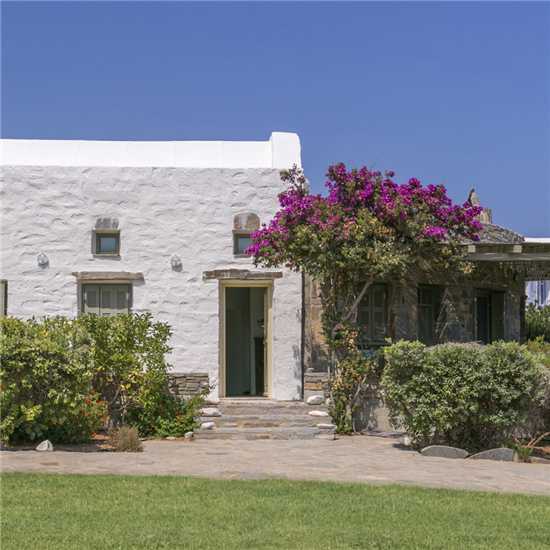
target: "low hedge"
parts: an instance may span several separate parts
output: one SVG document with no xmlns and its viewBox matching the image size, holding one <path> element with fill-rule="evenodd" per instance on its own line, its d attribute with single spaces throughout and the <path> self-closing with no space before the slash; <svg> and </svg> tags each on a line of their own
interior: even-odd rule
<svg viewBox="0 0 550 550">
<path fill-rule="evenodd" d="M 485 347 L 473 344 L 445 344 L 429 348 L 418 342 L 401 341 L 385 349 L 386 364 L 382 379 L 382 386 L 393 427 L 403 426 L 418 447 L 440 442 L 473 452 L 499 446 L 507 439 L 507 430 L 524 422 L 531 407 L 542 395 L 540 368 L 527 348 L 516 343 L 498 342 Z"/>
</svg>

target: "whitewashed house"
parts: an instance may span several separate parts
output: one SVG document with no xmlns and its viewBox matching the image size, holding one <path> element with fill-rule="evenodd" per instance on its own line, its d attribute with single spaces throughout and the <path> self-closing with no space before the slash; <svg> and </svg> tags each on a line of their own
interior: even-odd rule
<svg viewBox="0 0 550 550">
<path fill-rule="evenodd" d="M 283 400 L 301 400 L 302 391 L 302 277 L 286 269 L 258 270 L 242 252 L 248 246 L 250 232 L 269 221 L 278 209 L 277 195 L 284 189 L 278 172 L 301 162 L 299 136 L 288 133 L 273 133 L 267 142 L 138 142 L 7 140 L 1 141 L 2 167 L 2 313 L 23 318 L 63 315 L 72 316 L 93 313 L 107 317 L 121 312 L 152 313 L 154 320 L 168 322 L 173 329 L 171 361 L 183 393 L 194 391 L 200 382 L 216 384 L 214 396 L 265 396 Z"/>
</svg>

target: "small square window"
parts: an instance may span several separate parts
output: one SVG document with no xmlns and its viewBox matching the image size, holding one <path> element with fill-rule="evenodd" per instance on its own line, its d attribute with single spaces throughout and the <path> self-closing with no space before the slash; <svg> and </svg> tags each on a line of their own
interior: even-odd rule
<svg viewBox="0 0 550 550">
<path fill-rule="evenodd" d="M 120 233 L 96 233 L 95 238 L 95 249 L 94 254 L 97 255 L 109 255 L 107 256 L 119 255 L 120 249 Z"/>
<path fill-rule="evenodd" d="M 249 234 L 235 234 L 234 253 L 236 255 L 244 255 L 245 253 L 244 251 L 252 245 L 252 239 Z"/>
</svg>

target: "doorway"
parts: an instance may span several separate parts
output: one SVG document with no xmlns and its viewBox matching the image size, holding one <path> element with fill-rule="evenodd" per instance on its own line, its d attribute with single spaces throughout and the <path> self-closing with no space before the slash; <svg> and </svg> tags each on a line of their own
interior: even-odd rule
<svg viewBox="0 0 550 550">
<path fill-rule="evenodd" d="M 223 299 L 222 348 L 222 394 L 227 397 L 269 397 L 269 379 L 268 375 L 269 357 L 269 340 L 268 336 L 269 316 L 269 287 L 262 285 L 249 286 L 228 284 L 222 287 Z"/>
</svg>

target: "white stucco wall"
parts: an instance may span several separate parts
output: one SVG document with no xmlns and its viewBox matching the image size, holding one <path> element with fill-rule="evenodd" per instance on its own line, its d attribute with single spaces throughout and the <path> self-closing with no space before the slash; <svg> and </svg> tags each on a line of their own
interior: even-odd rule
<svg viewBox="0 0 550 550">
<path fill-rule="evenodd" d="M 274 152 L 273 140 L 250 145 L 221 147 L 227 153 L 219 169 L 175 166 L 76 166 L 69 164 L 78 157 L 72 142 L 13 143 L 19 140 L 4 140 L 2 147 L 2 249 L 0 278 L 8 281 L 8 314 L 22 318 L 58 315 L 75 316 L 79 314 L 79 284 L 71 272 L 88 271 L 122 271 L 143 273 L 145 279 L 133 283 L 133 312 L 151 311 L 155 320 L 168 322 L 173 328 L 171 363 L 175 371 L 208 373 L 212 382 L 218 382 L 220 359 L 220 281 L 203 279 L 203 271 L 231 268 L 255 270 L 251 260 L 233 256 L 233 218 L 237 213 L 254 212 L 267 224 L 278 208 L 277 194 L 283 189 L 278 170 L 300 160 L 299 142 L 296 135 L 279 134 L 285 148 Z M 279 399 L 299 399 L 301 390 L 300 340 L 301 332 L 301 277 L 282 268 L 283 277 L 273 281 L 272 396 Z M 92 257 L 92 232 L 99 217 L 113 217 L 119 220 L 121 249 L 119 259 Z M 118 154 L 105 147 L 100 155 L 86 160 L 99 163 Z M 145 146 L 140 161 L 163 157 L 162 146 L 150 154 Z M 57 149 L 57 162 L 64 165 L 49 165 L 43 151 Z M 181 270 L 174 270 L 169 261 L 174 254 L 180 256 L 183 263 Z M 44 269 L 36 263 L 39 252 L 47 255 L 49 263 Z M 36 158 L 28 152 L 33 148 L 42 161 L 41 165 L 32 165 Z M 208 156 L 212 144 L 205 141 L 202 159 Z M 177 150 L 186 150 L 186 144 L 166 144 Z M 79 151 L 90 149 L 85 142 L 80 142 Z M 201 145 L 191 141 L 200 154 Z M 245 167 L 232 167 L 237 161 Z"/>
</svg>

